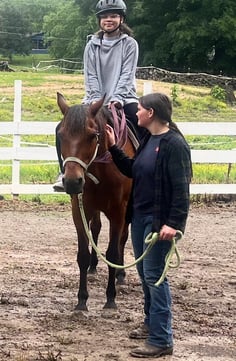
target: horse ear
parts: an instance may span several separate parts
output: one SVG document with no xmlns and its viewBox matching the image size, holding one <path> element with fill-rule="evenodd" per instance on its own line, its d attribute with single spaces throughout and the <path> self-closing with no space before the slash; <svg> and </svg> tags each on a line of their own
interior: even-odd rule
<svg viewBox="0 0 236 361">
<path fill-rule="evenodd" d="M 105 99 L 105 94 L 101 99 L 95 102 L 90 105 L 89 112 L 92 117 L 95 117 L 100 108 L 102 107 Z"/>
<path fill-rule="evenodd" d="M 69 107 L 67 104 L 65 99 L 61 93 L 57 92 L 57 103 L 63 115 L 66 115 L 64 114 L 68 111 Z"/>
</svg>

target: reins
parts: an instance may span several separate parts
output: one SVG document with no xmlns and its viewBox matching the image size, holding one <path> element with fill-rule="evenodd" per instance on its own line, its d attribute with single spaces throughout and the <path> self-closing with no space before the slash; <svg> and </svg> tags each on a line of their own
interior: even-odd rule
<svg viewBox="0 0 236 361">
<path fill-rule="evenodd" d="M 106 259 L 101 252 L 95 243 L 92 236 L 91 236 L 85 215 L 84 211 L 82 198 L 82 194 L 78 195 L 79 204 L 79 208 L 84 228 L 87 236 L 93 249 L 94 249 L 98 257 L 99 257 L 109 266 L 113 268 L 120 269 L 125 269 L 130 268 L 134 266 L 140 262 L 149 252 L 154 245 L 159 239 L 159 235 L 157 232 L 151 233 L 147 236 L 145 240 L 145 244 L 147 244 L 147 247 L 143 254 L 132 263 L 127 265 L 121 265 L 115 264 Z M 162 274 L 155 284 L 158 287 L 164 280 L 169 269 L 170 268 L 178 268 L 180 264 L 180 256 L 177 247 L 176 242 L 181 239 L 182 239 L 183 235 L 181 231 L 177 231 L 175 237 L 171 241 L 171 247 L 165 258 L 165 266 Z M 174 253 L 176 256 L 177 260 L 175 264 L 171 263 Z"/>
<path fill-rule="evenodd" d="M 114 122 L 114 128 L 115 142 L 118 147 L 121 148 L 123 147 L 127 140 L 127 126 L 125 113 L 123 108 L 119 109 L 117 109 L 113 103 L 110 106 L 110 108 Z"/>
</svg>

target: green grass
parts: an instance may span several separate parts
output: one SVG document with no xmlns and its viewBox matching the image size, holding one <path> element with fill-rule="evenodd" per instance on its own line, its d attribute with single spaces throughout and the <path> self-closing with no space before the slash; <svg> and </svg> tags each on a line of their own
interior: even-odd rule
<svg viewBox="0 0 236 361">
<path fill-rule="evenodd" d="M 204 184 L 204 183 L 208 184 L 213 183 L 236 183 L 236 165 L 232 165 L 232 166 L 229 173 L 229 165 L 227 164 L 221 164 L 223 165 L 215 164 L 195 164 L 193 165 L 193 169 L 194 177 L 192 183 L 199 183 Z"/>
<path fill-rule="evenodd" d="M 13 66 L 20 67 L 31 67 L 32 65 L 35 66 L 41 61 L 47 60 L 51 60 L 50 55 L 48 54 L 32 54 L 28 56 L 15 55 L 10 63 L 10 65 L 13 69 L 15 67 Z"/>
<path fill-rule="evenodd" d="M 191 149 L 202 150 L 209 150 L 207 149 L 216 150 L 230 150 L 236 148 L 236 136 L 186 136 L 186 140 L 187 140 L 191 148 Z"/>
<path fill-rule="evenodd" d="M 178 106 L 174 106 L 173 116 L 175 120 L 181 122 L 181 121 L 194 122 L 198 121 L 200 122 L 204 121 L 205 122 L 230 122 L 236 120 L 236 108 L 228 106 L 227 104 L 222 102 L 214 99 L 209 95 L 196 99 L 183 99 L 179 101 Z"/>
<path fill-rule="evenodd" d="M 17 198 L 18 200 L 28 202 L 32 202 L 36 204 L 44 204 L 48 205 L 50 204 L 55 205 L 55 203 L 59 205 L 69 205 L 71 201 L 70 200 L 70 196 L 65 194 L 57 193 L 56 193 L 52 195 L 19 195 Z M 10 195 L 4 195 L 4 199 L 8 201 L 11 200 L 12 200 L 12 196 Z"/>
<path fill-rule="evenodd" d="M 13 117 L 14 99 L 14 80 L 22 80 L 22 120 L 27 121 L 55 121 L 55 126 L 61 118 L 61 114 L 58 108 L 56 100 L 56 96 L 57 90 L 67 98 L 69 104 L 80 103 L 84 95 L 84 91 L 83 76 L 78 74 L 61 74 L 48 72 L 22 71 L 24 67 L 29 66 L 41 60 L 45 60 L 45 56 L 37 56 L 27 58 L 15 57 L 11 66 L 16 67 L 18 71 L 10 73 L 1 73 L 0 82 L 0 126 L 2 121 L 12 121 Z M 174 95 L 173 120 L 178 122 L 185 121 L 219 121 L 223 122 L 232 121 L 236 121 L 236 106 L 230 106 L 223 102 L 213 98 L 210 94 L 211 88 L 182 85 L 175 85 L 167 83 L 153 82 L 153 91 L 163 91 L 170 96 Z M 228 165 L 223 165 L 193 164 L 194 176 L 193 183 L 220 183 L 231 182 L 236 183 L 236 166 L 233 164 L 228 178 Z M 35 165 L 30 162 L 22 162 L 21 171 L 21 183 L 54 183 L 56 177 L 58 172 L 58 165 L 50 162 L 48 164 L 37 162 Z M 218 136 L 186 136 L 187 139 L 192 149 L 232 149 L 236 148 L 236 137 Z M 39 143 L 53 145 L 55 141 L 54 136 L 38 136 L 22 136 L 21 141 L 29 143 Z M 11 166 L 8 162 L 0 161 L 0 183 L 11 183 Z M 12 136 L 8 136 L 0 137 L 0 147 L 12 146 Z M 50 202 L 50 198 L 56 200 L 54 196 L 47 196 L 33 197 L 34 201 L 39 202 Z M 137 80 L 138 95 L 141 95 L 143 88 L 143 80 Z M 57 195 L 56 198 L 60 202 L 69 202 L 68 196 Z M 29 199 L 29 196 L 21 196 L 21 198 Z"/>
</svg>

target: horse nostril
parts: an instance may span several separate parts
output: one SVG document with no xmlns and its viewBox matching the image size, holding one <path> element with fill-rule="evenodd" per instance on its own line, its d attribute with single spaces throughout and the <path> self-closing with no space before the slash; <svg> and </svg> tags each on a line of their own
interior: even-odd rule
<svg viewBox="0 0 236 361">
<path fill-rule="evenodd" d="M 69 194 L 79 194 L 83 192 L 84 182 L 85 184 L 84 178 L 83 177 L 72 179 L 64 178 L 64 183 L 63 181 L 65 192 Z"/>
</svg>

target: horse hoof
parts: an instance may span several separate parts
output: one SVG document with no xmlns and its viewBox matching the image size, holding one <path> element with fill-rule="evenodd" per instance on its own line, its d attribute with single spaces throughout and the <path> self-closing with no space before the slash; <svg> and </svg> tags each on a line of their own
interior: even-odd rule
<svg viewBox="0 0 236 361">
<path fill-rule="evenodd" d="M 117 308 L 117 306 L 115 302 L 113 301 L 107 301 L 103 308 L 104 309 L 111 309 L 116 310 Z"/>
<path fill-rule="evenodd" d="M 95 267 L 90 267 L 88 270 L 87 274 L 89 282 L 96 282 L 98 277 L 97 271 Z"/>
<path fill-rule="evenodd" d="M 118 277 L 116 283 L 117 286 L 122 286 L 126 285 L 126 281 L 124 277 Z"/>
<path fill-rule="evenodd" d="M 75 308 L 75 311 L 88 311 L 88 309 L 86 305 L 87 304 L 77 304 Z"/>
<path fill-rule="evenodd" d="M 91 275 L 97 274 L 97 271 L 95 267 L 90 267 L 88 270 L 88 274 Z"/>
<path fill-rule="evenodd" d="M 123 270 L 117 270 L 116 273 L 116 284 L 119 285 L 125 285 L 126 283 L 125 279 L 126 277 L 126 272 Z"/>
<path fill-rule="evenodd" d="M 112 320 L 119 318 L 119 313 L 117 309 L 118 308 L 103 308 L 102 312 L 101 313 L 101 317 L 105 319 L 114 319 Z"/>
<path fill-rule="evenodd" d="M 88 273 L 87 277 L 89 282 L 92 283 L 99 281 L 98 280 L 98 274 L 96 273 Z"/>
</svg>

